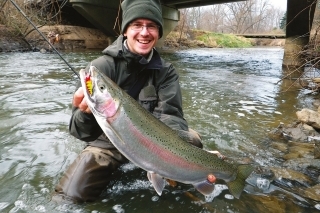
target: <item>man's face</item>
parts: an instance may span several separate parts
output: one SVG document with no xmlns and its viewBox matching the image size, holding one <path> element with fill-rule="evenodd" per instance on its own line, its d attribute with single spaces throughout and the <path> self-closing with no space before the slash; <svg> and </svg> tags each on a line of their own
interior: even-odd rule
<svg viewBox="0 0 320 213">
<path fill-rule="evenodd" d="M 147 57 L 152 49 L 156 44 L 159 38 L 159 26 L 154 22 L 150 20 L 146 19 L 136 19 L 129 24 L 125 33 L 124 34 L 127 38 L 127 44 L 130 51 L 134 53 L 139 54 L 145 57 Z"/>
</svg>

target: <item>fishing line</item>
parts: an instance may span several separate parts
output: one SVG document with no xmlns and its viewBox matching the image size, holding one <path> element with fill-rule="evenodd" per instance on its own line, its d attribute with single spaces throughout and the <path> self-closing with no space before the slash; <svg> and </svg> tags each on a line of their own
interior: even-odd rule
<svg viewBox="0 0 320 213">
<path fill-rule="evenodd" d="M 75 71 L 71 65 L 66 61 L 58 51 L 48 40 L 42 32 L 40 31 L 39 30 L 35 25 L 26 15 L 16 3 L 12 0 L 9 1 L 16 7 L 16 8 L 25 18 L 34 28 L 45 40 L 50 46 L 60 57 L 70 68 L 78 78 L 80 78 L 79 73 Z"/>
</svg>

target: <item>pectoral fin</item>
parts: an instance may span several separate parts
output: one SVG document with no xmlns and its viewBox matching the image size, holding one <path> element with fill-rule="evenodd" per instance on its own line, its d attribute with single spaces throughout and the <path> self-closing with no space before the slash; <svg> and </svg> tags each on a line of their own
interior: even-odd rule
<svg viewBox="0 0 320 213">
<path fill-rule="evenodd" d="M 161 196 L 163 190 L 165 186 L 165 182 L 166 183 L 164 178 L 157 174 L 153 172 L 147 172 L 147 176 L 149 180 L 152 184 L 158 195 Z"/>
<path fill-rule="evenodd" d="M 215 184 L 214 183 L 210 183 L 208 180 L 204 180 L 204 181 L 194 184 L 194 186 L 198 191 L 204 195 L 208 195 L 212 193 L 214 189 Z"/>
</svg>

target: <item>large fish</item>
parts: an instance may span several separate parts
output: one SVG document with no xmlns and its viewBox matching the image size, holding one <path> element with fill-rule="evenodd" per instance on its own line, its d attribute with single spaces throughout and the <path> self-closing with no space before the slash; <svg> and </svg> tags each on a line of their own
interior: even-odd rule
<svg viewBox="0 0 320 213">
<path fill-rule="evenodd" d="M 103 131 L 118 150 L 129 160 L 141 168 L 147 171 L 148 177 L 156 191 L 160 196 L 165 185 L 165 179 L 168 179 L 188 184 L 192 184 L 198 191 L 205 195 L 211 194 L 214 189 L 214 184 L 215 178 L 224 180 L 228 186 L 229 190 L 234 197 L 239 198 L 245 184 L 245 179 L 250 175 L 253 170 L 253 166 L 245 164 L 241 165 L 237 165 L 228 163 L 216 155 L 194 146 L 184 141 L 178 136 L 177 132 L 173 130 L 156 118 L 110 79 L 95 67 L 91 65 L 88 71 L 80 70 L 80 76 L 82 85 L 87 103 L 98 123 Z"/>
</svg>

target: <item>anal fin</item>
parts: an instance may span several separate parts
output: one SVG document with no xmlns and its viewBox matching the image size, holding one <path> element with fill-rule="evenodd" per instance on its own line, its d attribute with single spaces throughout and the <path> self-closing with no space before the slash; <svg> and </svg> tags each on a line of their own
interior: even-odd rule
<svg viewBox="0 0 320 213">
<path fill-rule="evenodd" d="M 160 197 L 161 195 L 163 190 L 165 186 L 166 181 L 165 180 L 164 178 L 157 174 L 153 172 L 147 172 L 147 176 L 149 180 L 152 184 L 155 190 Z"/>
<path fill-rule="evenodd" d="M 208 195 L 212 193 L 214 189 L 215 185 L 214 183 L 210 183 L 208 180 L 204 180 L 204 181 L 194 184 L 194 186 L 198 191 L 204 195 Z"/>
</svg>

